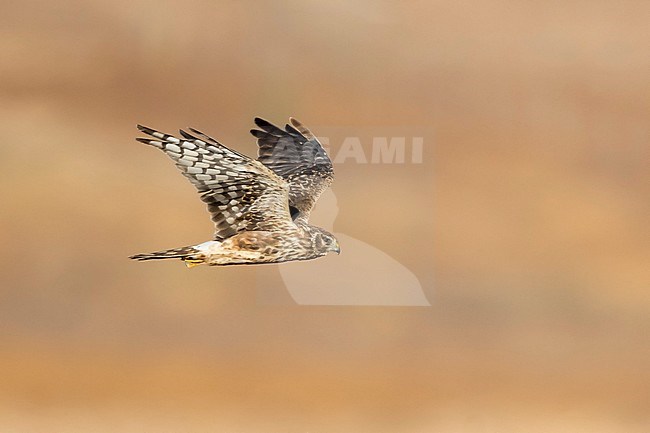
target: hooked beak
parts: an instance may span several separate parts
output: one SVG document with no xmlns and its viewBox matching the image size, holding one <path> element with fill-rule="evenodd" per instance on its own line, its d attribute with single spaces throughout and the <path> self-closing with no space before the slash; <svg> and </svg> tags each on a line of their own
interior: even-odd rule
<svg viewBox="0 0 650 433">
<path fill-rule="evenodd" d="M 338 241 L 337 241 L 335 246 L 333 250 L 333 251 L 337 253 L 337 255 L 340 255 L 340 247 Z"/>
</svg>

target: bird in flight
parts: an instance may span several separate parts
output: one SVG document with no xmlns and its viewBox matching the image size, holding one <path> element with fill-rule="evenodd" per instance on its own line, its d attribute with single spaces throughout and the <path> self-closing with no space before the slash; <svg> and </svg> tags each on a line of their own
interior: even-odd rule
<svg viewBox="0 0 650 433">
<path fill-rule="evenodd" d="M 261 118 L 254 118 L 258 129 L 252 129 L 251 134 L 257 138 L 258 156 L 257 161 L 227 147 L 196 129 L 180 130 L 181 139 L 138 124 L 138 130 L 151 137 L 136 140 L 160 149 L 170 157 L 183 174 L 198 190 L 201 200 L 206 204 L 215 226 L 214 239 L 201 244 L 130 256 L 133 260 L 181 259 L 189 267 L 205 264 L 213 266 L 272 263 L 314 259 L 332 252 L 341 253 L 338 241 L 331 233 L 308 223 L 310 213 L 320 195 L 333 182 L 333 165 L 321 144 L 309 129 L 294 118 L 282 129 Z"/>
</svg>

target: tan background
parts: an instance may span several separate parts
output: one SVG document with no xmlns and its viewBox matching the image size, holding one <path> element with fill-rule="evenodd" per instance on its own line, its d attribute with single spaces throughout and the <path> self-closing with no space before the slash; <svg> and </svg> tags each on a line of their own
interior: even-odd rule
<svg viewBox="0 0 650 433">
<path fill-rule="evenodd" d="M 348 2 L 74 1 L 0 2 L 0 198 L 0 432 L 180 432 L 648 432 L 650 308 L 648 258 L 650 99 L 650 3 L 643 1 L 526 1 Z M 193 125 L 252 155 L 256 147 L 247 133 L 256 114 L 278 122 L 293 114 L 311 126 L 433 128 L 436 137 L 418 176 L 385 176 L 379 182 L 376 171 L 344 164 L 335 187 L 341 212 L 334 228 L 390 252 L 397 260 L 434 271 L 434 285 L 426 284 L 432 308 L 260 306 L 253 269 L 186 269 L 178 263 L 138 264 L 124 259 L 129 254 L 206 240 L 212 230 L 201 203 L 165 157 L 133 141 L 136 121 L 167 130 Z M 417 211 L 423 178 L 432 190 L 434 213 Z M 427 249 L 412 241 L 431 238 Z"/>
</svg>

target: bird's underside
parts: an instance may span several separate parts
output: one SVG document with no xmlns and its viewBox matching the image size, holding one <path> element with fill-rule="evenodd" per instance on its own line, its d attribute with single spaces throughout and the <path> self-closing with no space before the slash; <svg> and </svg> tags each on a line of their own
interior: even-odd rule
<svg viewBox="0 0 650 433">
<path fill-rule="evenodd" d="M 258 264 L 312 259 L 326 255 L 330 251 L 340 252 L 335 236 L 322 229 L 308 224 L 309 214 L 319 196 L 333 181 L 332 164 L 318 140 L 307 128 L 294 119 L 283 130 L 262 119 L 256 118 L 255 122 L 260 129 L 250 131 L 258 139 L 259 159 L 255 160 L 226 147 L 214 139 L 192 128 L 188 132 L 181 130 L 179 138 L 138 125 L 138 129 L 151 137 L 136 140 L 160 149 L 170 157 L 181 171 L 199 191 L 201 199 L 206 203 L 215 227 L 214 239 L 201 244 L 131 256 L 134 260 L 181 259 L 190 267 L 200 264 L 217 265 Z"/>
</svg>

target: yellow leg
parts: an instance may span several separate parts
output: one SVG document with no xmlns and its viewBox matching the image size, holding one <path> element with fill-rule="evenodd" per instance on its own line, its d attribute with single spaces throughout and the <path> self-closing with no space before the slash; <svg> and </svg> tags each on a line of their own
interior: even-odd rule
<svg viewBox="0 0 650 433">
<path fill-rule="evenodd" d="M 199 265 L 204 263 L 204 261 L 199 259 L 184 259 L 184 262 L 188 269 Z"/>
</svg>

